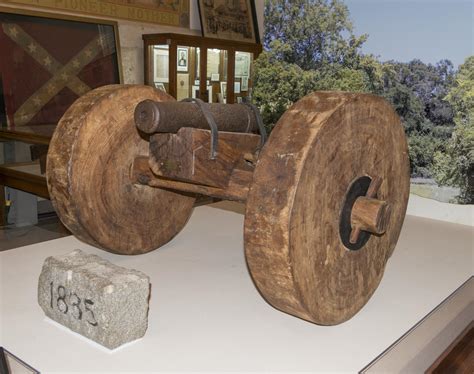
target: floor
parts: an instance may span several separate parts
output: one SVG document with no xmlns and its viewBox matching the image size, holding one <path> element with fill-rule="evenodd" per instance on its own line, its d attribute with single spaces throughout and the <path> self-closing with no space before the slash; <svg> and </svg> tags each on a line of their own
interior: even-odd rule
<svg viewBox="0 0 474 374">
<path fill-rule="evenodd" d="M 62 225 L 59 219 L 56 215 L 45 215 L 47 216 L 40 217 L 37 225 L 21 227 L 16 227 L 12 225 L 4 226 L 0 226 L 0 251 L 4 251 L 19 247 L 64 237 L 70 235 L 69 231 Z"/>
</svg>

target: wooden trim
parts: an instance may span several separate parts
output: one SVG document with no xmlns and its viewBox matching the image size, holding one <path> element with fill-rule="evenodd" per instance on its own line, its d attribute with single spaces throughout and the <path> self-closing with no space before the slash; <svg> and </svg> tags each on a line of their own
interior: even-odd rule
<svg viewBox="0 0 474 374">
<path fill-rule="evenodd" d="M 169 66 L 169 91 L 168 93 L 172 96 L 176 98 L 177 96 L 177 45 L 176 41 L 171 41 L 171 43 L 169 43 L 169 62 L 168 60 Z"/>
<path fill-rule="evenodd" d="M 230 48 L 228 51 L 227 82 L 227 104 L 231 104 L 235 103 L 234 82 L 235 84 L 235 59 L 236 51 L 234 48 Z"/>
<path fill-rule="evenodd" d="M 262 45 L 260 44 L 235 41 L 212 38 L 208 38 L 200 36 L 169 33 L 160 33 L 158 34 L 145 34 L 141 37 L 146 43 L 153 44 L 160 44 L 165 43 L 166 40 L 170 39 L 181 45 L 200 47 L 206 46 L 207 47 L 212 46 L 212 48 L 221 49 L 226 49 L 233 48 L 236 50 L 247 52 L 252 52 L 257 55 L 261 53 L 262 49 Z"/>
<path fill-rule="evenodd" d="M 200 95 L 200 99 L 204 100 L 204 94 L 207 90 L 207 75 L 208 53 L 208 48 L 205 46 L 201 47 L 199 47 L 200 49 L 200 82 L 200 90 L 199 88 Z"/>
<path fill-rule="evenodd" d="M 48 199 L 50 198 L 47 186 L 46 177 L 36 175 L 16 170 L 2 166 L 0 166 L 0 185 L 8 186 L 17 189 Z"/>
<path fill-rule="evenodd" d="M 49 145 L 51 139 L 52 138 L 44 135 L 40 135 L 32 133 L 21 132 L 16 129 L 15 130 L 1 129 L 0 132 L 0 139 L 5 140 L 19 141 L 31 144 Z"/>
<path fill-rule="evenodd" d="M 4 226 L 7 224 L 6 211 L 6 205 L 5 190 L 5 186 L 1 184 L 0 185 L 0 226 Z M 1 356 L 0 358 L 0 369 L 1 367 Z M 0 355 L 2 354 L 0 351 Z"/>
</svg>

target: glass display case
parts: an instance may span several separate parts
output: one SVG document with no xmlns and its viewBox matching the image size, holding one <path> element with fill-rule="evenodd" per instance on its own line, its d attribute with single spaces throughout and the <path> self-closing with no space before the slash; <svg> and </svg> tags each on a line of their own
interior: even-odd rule
<svg viewBox="0 0 474 374">
<path fill-rule="evenodd" d="M 253 62 L 262 51 L 262 45 L 256 44 L 239 42 L 177 34 L 143 34 L 145 57 L 145 84 L 150 85 L 165 91 L 178 100 L 189 98 L 199 98 L 206 102 L 213 103 L 238 103 L 251 101 Z"/>
</svg>

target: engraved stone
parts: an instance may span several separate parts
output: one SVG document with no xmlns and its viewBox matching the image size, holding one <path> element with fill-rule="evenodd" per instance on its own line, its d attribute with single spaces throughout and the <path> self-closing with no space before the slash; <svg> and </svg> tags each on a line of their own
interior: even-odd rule
<svg viewBox="0 0 474 374">
<path fill-rule="evenodd" d="M 45 261 L 39 278 L 38 291 L 38 303 L 48 317 L 78 333 L 110 349 L 116 348 L 123 344 L 142 337 L 145 333 L 147 326 L 150 290 L 149 277 L 141 272 L 117 266 L 95 255 L 85 253 L 80 250 L 76 250 L 66 255 L 48 257 Z"/>
</svg>

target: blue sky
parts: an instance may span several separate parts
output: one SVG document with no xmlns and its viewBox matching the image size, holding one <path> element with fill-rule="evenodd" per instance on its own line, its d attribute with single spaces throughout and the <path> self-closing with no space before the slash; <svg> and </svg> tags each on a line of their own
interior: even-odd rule
<svg viewBox="0 0 474 374">
<path fill-rule="evenodd" d="M 470 55 L 474 55 L 474 0 L 344 0 L 349 9 L 354 26 L 356 35 L 367 33 L 369 37 L 363 48 L 363 52 L 379 56 L 382 61 L 393 59 L 402 62 L 406 62 L 416 58 L 428 63 L 434 63 L 445 58 L 450 59 L 456 67 L 460 64 Z"/>
</svg>

